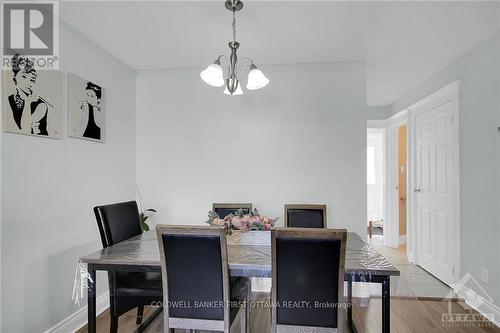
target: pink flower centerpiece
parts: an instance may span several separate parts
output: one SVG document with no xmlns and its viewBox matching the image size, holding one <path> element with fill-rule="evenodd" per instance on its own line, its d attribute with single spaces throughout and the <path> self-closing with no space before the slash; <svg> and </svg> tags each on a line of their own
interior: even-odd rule
<svg viewBox="0 0 500 333">
<path fill-rule="evenodd" d="M 234 230 L 249 231 L 258 231 L 271 230 L 278 218 L 270 218 L 259 214 L 256 208 L 249 214 L 244 214 L 242 210 L 238 210 L 235 214 L 230 214 L 224 217 L 225 218 L 220 218 L 218 214 L 210 210 L 208 214 L 208 219 L 206 223 L 217 226 L 223 226 L 228 229 L 229 232 L 234 229 Z"/>
</svg>

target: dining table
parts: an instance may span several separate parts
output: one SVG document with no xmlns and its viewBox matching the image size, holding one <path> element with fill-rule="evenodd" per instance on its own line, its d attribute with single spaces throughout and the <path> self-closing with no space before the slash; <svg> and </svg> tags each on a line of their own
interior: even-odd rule
<svg viewBox="0 0 500 333">
<path fill-rule="evenodd" d="M 147 272 L 161 272 L 159 249 L 156 232 L 153 230 L 84 256 L 80 258 L 80 262 L 87 265 L 87 278 L 94 283 L 88 283 L 87 291 L 88 305 L 88 333 L 96 333 L 96 271 Z M 381 289 L 382 309 L 381 313 L 382 333 L 390 333 L 390 276 L 400 276 L 399 270 L 386 258 L 354 232 L 348 232 L 347 239 L 344 281 L 347 281 L 347 304 L 352 305 L 352 294 L 353 282 L 380 283 Z M 271 277 L 271 236 L 269 231 L 234 231 L 227 235 L 228 264 L 230 277 Z M 347 322 L 352 332 L 358 332 L 352 317 L 352 306 L 348 306 L 347 311 Z"/>
</svg>

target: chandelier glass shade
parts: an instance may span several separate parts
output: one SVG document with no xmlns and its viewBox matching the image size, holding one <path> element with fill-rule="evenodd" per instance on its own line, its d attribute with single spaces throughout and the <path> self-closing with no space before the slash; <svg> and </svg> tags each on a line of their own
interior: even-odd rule
<svg viewBox="0 0 500 333">
<path fill-rule="evenodd" d="M 240 44 L 236 40 L 236 24 L 235 13 L 243 7 L 242 1 L 238 0 L 226 0 L 225 7 L 233 12 L 233 21 L 232 25 L 233 29 L 233 41 L 229 42 L 228 46 L 230 50 L 230 56 L 220 55 L 216 60 L 200 73 L 201 79 L 210 86 L 219 87 L 225 86 L 224 94 L 229 95 L 242 95 L 243 93 L 240 82 L 238 78 L 237 68 L 240 63 L 237 54 L 237 50 Z M 269 79 L 264 74 L 253 62 L 250 58 L 241 58 L 241 61 L 247 61 L 250 65 L 246 89 L 251 90 L 255 90 L 263 88 L 269 83 Z M 221 65 L 221 59 L 224 59 L 227 63 L 227 77 L 224 79 L 224 71 Z"/>
<path fill-rule="evenodd" d="M 249 90 L 256 90 L 264 87 L 269 83 L 269 79 L 264 75 L 264 73 L 253 64 L 252 64 L 250 68 L 250 70 L 248 74 L 248 81 L 246 87 Z"/>
<path fill-rule="evenodd" d="M 217 60 L 217 61 L 212 64 L 211 64 L 204 70 L 200 73 L 200 75 L 203 81 L 209 85 L 212 86 L 216 87 L 220 87 L 224 86 L 225 82 L 224 78 L 223 77 L 223 70 L 220 64 L 220 61 Z"/>
</svg>

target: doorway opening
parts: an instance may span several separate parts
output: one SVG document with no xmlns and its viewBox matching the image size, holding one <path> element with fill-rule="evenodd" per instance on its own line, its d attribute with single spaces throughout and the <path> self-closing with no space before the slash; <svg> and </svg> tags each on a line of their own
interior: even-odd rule
<svg viewBox="0 0 500 333">
<path fill-rule="evenodd" d="M 457 281 L 460 274 L 459 181 L 458 98 L 458 83 L 455 82 L 384 120 L 371 120 L 367 124 L 367 212 L 368 242 L 393 263 L 401 271 L 400 282 L 390 293 L 395 296 L 407 297 L 454 298 L 458 297 L 450 287 Z"/>
<path fill-rule="evenodd" d="M 388 119 L 387 126 L 387 222 L 384 226 L 384 245 L 393 248 L 399 248 L 403 246 L 409 261 L 421 267 L 447 285 L 451 285 L 456 281 L 460 271 L 459 184 L 458 143 L 458 83 L 452 83 Z"/>
<path fill-rule="evenodd" d="M 382 128 L 368 128 L 367 131 L 367 227 L 369 240 L 375 242 L 382 244 L 384 240 L 385 201 L 385 130 Z"/>
</svg>

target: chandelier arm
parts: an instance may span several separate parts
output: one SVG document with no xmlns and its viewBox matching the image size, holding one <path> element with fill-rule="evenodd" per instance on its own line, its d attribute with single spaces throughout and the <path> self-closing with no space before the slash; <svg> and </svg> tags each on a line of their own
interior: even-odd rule
<svg viewBox="0 0 500 333">
<path fill-rule="evenodd" d="M 228 64 L 229 62 L 227 56 L 223 54 L 223 55 L 218 56 L 217 61 L 221 62 L 219 61 L 223 58 Z"/>
<path fill-rule="evenodd" d="M 242 69 L 238 75 L 240 76 L 246 69 L 246 68 L 248 64 L 252 65 L 254 64 L 252 59 L 251 59 L 247 57 L 240 58 L 241 61 L 246 60 L 246 62 L 245 62 Z"/>
<path fill-rule="evenodd" d="M 247 57 L 243 57 L 239 59 L 242 61 L 245 60 L 249 62 L 250 64 L 251 65 L 255 64 L 254 63 L 252 59 Z"/>
</svg>

